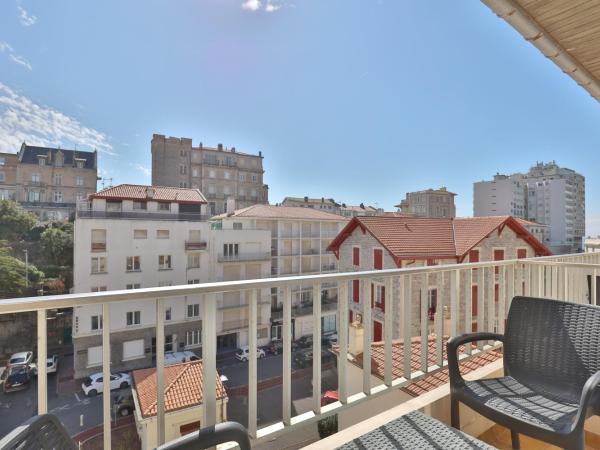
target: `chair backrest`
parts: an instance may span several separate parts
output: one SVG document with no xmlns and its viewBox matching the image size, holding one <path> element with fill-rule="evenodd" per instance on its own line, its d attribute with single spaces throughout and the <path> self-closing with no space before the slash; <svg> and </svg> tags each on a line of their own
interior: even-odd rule
<svg viewBox="0 0 600 450">
<path fill-rule="evenodd" d="M 35 416 L 13 430 L 0 441 L 0 450 L 18 450 L 25 449 L 48 450 L 76 450 L 77 447 L 57 417 L 51 414 L 44 414 L 46 415 Z"/>
<path fill-rule="evenodd" d="M 506 373 L 527 384 L 544 387 L 559 386 L 566 396 L 577 400 L 587 379 L 600 369 L 600 307 L 545 299 L 526 297 L 515 297 L 512 301 L 506 325 L 504 350 L 504 362 Z"/>
</svg>

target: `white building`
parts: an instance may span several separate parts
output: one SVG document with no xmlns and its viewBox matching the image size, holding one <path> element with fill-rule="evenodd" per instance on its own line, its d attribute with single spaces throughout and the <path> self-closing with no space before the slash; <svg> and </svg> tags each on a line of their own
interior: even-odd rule
<svg viewBox="0 0 600 450">
<path fill-rule="evenodd" d="M 270 263 L 270 233 L 263 231 L 216 233 L 211 231 L 205 214 L 206 200 L 198 189 L 190 189 L 127 185 L 120 185 L 91 195 L 85 208 L 80 208 L 75 222 L 74 241 L 74 289 L 77 293 L 200 283 L 232 278 L 220 262 L 228 248 L 236 248 L 227 261 L 240 267 L 237 278 L 251 278 L 268 276 Z M 154 330 L 156 315 L 155 308 L 145 302 L 131 301 L 111 306 L 111 357 L 114 370 L 147 367 L 151 365 L 156 352 Z M 166 299 L 165 326 L 165 352 L 186 349 L 199 351 L 201 346 L 202 309 L 199 298 L 183 297 Z M 101 363 L 101 343 L 102 315 L 100 306 L 87 305 L 75 308 L 73 327 L 75 373 L 77 377 L 96 371 Z M 228 294 L 219 303 L 217 318 L 218 344 L 221 349 L 247 344 L 247 319 L 243 296 Z M 259 310 L 259 323 L 263 327 L 259 344 L 268 343 L 269 300 L 262 299 L 262 306 Z M 258 259 L 246 256 L 261 254 L 264 256 Z"/>
<path fill-rule="evenodd" d="M 474 216 L 511 215 L 549 226 L 548 240 L 543 242 L 556 254 L 582 251 L 585 232 L 585 178 L 571 169 L 561 168 L 554 161 L 546 164 L 538 163 L 525 174 L 496 175 L 493 180 L 474 183 Z"/>
<path fill-rule="evenodd" d="M 211 220 L 213 228 L 227 230 L 267 230 L 270 238 L 271 274 L 277 277 L 332 272 L 336 272 L 338 268 L 335 256 L 326 249 L 348 221 L 345 217 L 311 208 L 275 206 L 265 205 L 256 205 L 215 217 Z M 292 313 L 294 321 L 293 338 L 312 333 L 312 286 L 299 286 L 293 288 L 293 309 Z M 332 286 L 322 291 L 323 331 L 334 331 L 336 327 L 337 286 Z M 271 339 L 281 339 L 282 302 L 280 296 L 282 292 L 270 292 L 271 314 Z"/>
</svg>

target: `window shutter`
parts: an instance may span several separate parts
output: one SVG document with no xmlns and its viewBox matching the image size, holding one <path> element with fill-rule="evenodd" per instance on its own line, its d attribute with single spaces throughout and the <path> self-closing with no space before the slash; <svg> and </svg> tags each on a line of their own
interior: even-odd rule
<svg viewBox="0 0 600 450">
<path fill-rule="evenodd" d="M 356 247 L 354 247 L 353 250 L 353 265 L 358 266 L 360 265 L 360 248 Z"/>
<path fill-rule="evenodd" d="M 353 300 L 355 303 L 359 303 L 359 293 L 360 281 L 358 280 L 353 280 Z"/>
<path fill-rule="evenodd" d="M 371 308 L 375 307 L 374 306 L 375 300 L 375 287 L 373 283 L 371 283 Z"/>
<path fill-rule="evenodd" d="M 374 249 L 374 269 L 379 270 L 383 269 L 383 251 L 380 249 Z"/>
<path fill-rule="evenodd" d="M 384 313 L 385 311 L 385 286 L 382 286 L 381 291 L 381 309 Z"/>
</svg>

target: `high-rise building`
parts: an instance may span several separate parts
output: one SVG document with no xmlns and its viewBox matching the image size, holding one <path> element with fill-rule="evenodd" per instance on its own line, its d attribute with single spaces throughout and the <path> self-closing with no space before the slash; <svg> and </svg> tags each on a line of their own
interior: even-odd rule
<svg viewBox="0 0 600 450">
<path fill-rule="evenodd" d="M 268 186 L 264 183 L 263 156 L 261 151 L 256 155 L 239 152 L 234 147 L 228 148 L 219 143 L 216 148 L 206 147 L 201 143 L 194 148 L 190 138 L 165 137 L 164 135 L 154 134 L 151 142 L 152 162 L 152 184 L 156 186 L 167 186 L 200 189 L 208 200 L 208 211 L 214 215 L 257 204 L 268 204 Z"/>
<path fill-rule="evenodd" d="M 434 218 L 455 218 L 456 212 L 454 201 L 456 194 L 448 191 L 444 186 L 439 189 L 430 189 L 407 193 L 405 199 L 395 207 L 400 208 L 402 213 L 412 215 L 417 217 Z"/>
<path fill-rule="evenodd" d="M 496 174 L 493 180 L 474 183 L 474 216 L 506 215 L 507 214 L 548 226 L 547 238 L 544 242 L 556 254 L 582 251 L 585 232 L 585 178 L 573 170 L 560 167 L 554 161 L 547 163 L 539 162 L 525 174 L 517 173 L 510 175 Z"/>
</svg>

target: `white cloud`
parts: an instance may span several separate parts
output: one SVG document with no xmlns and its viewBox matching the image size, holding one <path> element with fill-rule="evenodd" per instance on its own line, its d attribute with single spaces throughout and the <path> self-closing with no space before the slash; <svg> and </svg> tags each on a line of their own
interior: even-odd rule
<svg viewBox="0 0 600 450">
<path fill-rule="evenodd" d="M 37 17 L 34 15 L 29 14 L 21 5 L 17 5 L 17 7 L 19 11 L 19 17 L 20 23 L 24 26 L 30 26 L 34 25 L 37 21 Z"/>
<path fill-rule="evenodd" d="M 242 8 L 247 10 L 256 11 L 260 9 L 261 9 L 262 5 L 261 0 L 247 0 L 242 4 Z"/>
<path fill-rule="evenodd" d="M 268 12 L 274 12 L 280 9 L 281 7 L 281 5 L 270 3 L 268 3 L 265 8 L 265 11 Z"/>
<path fill-rule="evenodd" d="M 15 53 L 13 47 L 5 41 L 0 41 L 0 53 L 7 53 L 10 60 L 17 64 L 23 66 L 29 70 L 33 70 L 31 64 L 23 57 Z"/>
<path fill-rule="evenodd" d="M 148 177 L 152 176 L 151 175 L 151 169 L 148 167 L 138 163 L 134 163 L 136 164 L 131 164 L 132 168 L 133 167 L 144 175 Z"/>
<path fill-rule="evenodd" d="M 0 151 L 15 152 L 20 148 L 22 141 L 33 145 L 48 146 L 55 146 L 60 145 L 67 148 L 72 148 L 76 146 L 80 148 L 94 149 L 107 154 L 114 155 L 113 149 L 105 134 L 94 129 L 83 125 L 75 118 L 47 106 L 38 104 L 27 97 L 20 94 L 0 82 Z"/>
</svg>

